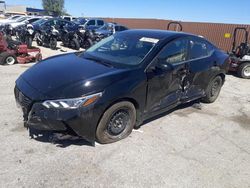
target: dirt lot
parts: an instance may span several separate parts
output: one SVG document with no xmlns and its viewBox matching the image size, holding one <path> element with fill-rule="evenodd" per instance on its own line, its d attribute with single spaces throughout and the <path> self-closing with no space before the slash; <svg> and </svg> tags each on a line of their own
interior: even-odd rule
<svg viewBox="0 0 250 188">
<path fill-rule="evenodd" d="M 227 76 L 225 84 L 218 100 L 212 104 L 202 104 L 201 110 L 190 105 L 185 108 L 179 108 L 157 119 L 151 121 L 142 126 L 139 130 L 135 131 L 126 139 L 114 144 L 90 146 L 84 141 L 67 141 L 55 144 L 50 143 L 45 139 L 40 141 L 29 138 L 28 132 L 23 126 L 21 114 L 16 107 L 13 92 L 15 81 L 20 74 L 32 65 L 18 65 L 11 66 L 0 66 L 0 124 L 1 128 L 0 135 L 0 187 L 121 187 L 199 187 L 250 188 L 250 84 L 250 80 L 240 79 L 231 75 Z M 56 53 L 63 53 L 59 50 L 55 52 L 43 48 L 45 58 Z"/>
</svg>

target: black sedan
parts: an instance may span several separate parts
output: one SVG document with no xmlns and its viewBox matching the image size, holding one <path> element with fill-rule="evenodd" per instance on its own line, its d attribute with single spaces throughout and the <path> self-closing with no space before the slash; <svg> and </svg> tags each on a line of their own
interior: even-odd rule
<svg viewBox="0 0 250 188">
<path fill-rule="evenodd" d="M 57 56 L 46 59 L 36 64 L 21 75 L 16 81 L 15 98 L 22 108 L 27 127 L 40 130 L 51 130 L 67 133 L 73 133 L 92 142 L 96 140 L 102 143 L 111 143 L 122 139 L 128 136 L 134 127 L 140 126 L 144 120 L 169 110 L 180 104 L 199 99 L 207 103 L 213 103 L 217 98 L 225 79 L 225 74 L 228 67 L 228 55 L 203 38 L 191 34 L 156 30 L 127 30 L 108 37 L 82 53 L 74 53 Z"/>
</svg>

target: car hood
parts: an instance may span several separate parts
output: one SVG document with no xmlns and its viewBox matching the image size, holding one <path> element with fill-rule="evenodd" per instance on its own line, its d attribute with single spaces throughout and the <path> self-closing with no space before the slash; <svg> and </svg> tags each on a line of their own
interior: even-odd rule
<svg viewBox="0 0 250 188">
<path fill-rule="evenodd" d="M 94 61 L 88 60 L 80 56 L 75 53 L 70 53 L 72 54 L 61 55 L 49 58 L 42 61 L 33 66 L 21 75 L 17 82 L 17 87 L 20 89 L 21 82 L 26 82 L 29 87 L 35 89 L 39 93 L 46 99 L 78 97 L 83 95 L 102 91 L 109 85 L 113 83 L 126 77 L 126 72 L 130 70 L 126 69 L 120 69 L 100 64 Z M 29 91 L 25 90 L 24 93 L 25 95 L 29 96 Z M 34 99 L 34 96 L 30 97 Z"/>
</svg>

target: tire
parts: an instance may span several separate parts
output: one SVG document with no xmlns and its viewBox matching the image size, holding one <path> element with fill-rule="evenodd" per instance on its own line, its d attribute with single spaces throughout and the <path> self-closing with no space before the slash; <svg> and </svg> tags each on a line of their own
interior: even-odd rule
<svg viewBox="0 0 250 188">
<path fill-rule="evenodd" d="M 57 39 L 54 37 L 52 37 L 51 39 L 50 37 L 49 46 L 52 50 L 56 50 L 57 46 Z"/>
<path fill-rule="evenodd" d="M 12 65 L 16 63 L 17 61 L 16 56 L 11 54 L 7 52 L 4 52 L 0 54 L 0 65 Z"/>
<path fill-rule="evenodd" d="M 70 42 L 70 47 L 75 50 L 79 50 L 80 49 L 80 45 L 77 39 L 73 38 Z"/>
<path fill-rule="evenodd" d="M 205 95 L 206 95 L 202 100 L 202 102 L 209 103 L 211 103 L 216 102 L 214 101 L 218 98 L 222 85 L 223 85 L 223 81 L 221 76 L 216 76 L 216 77 L 212 79 L 208 85 L 207 90 L 206 88 Z"/>
<path fill-rule="evenodd" d="M 27 36 L 26 39 L 26 43 L 28 48 L 31 48 L 32 46 L 32 44 L 33 40 L 31 36 Z"/>
<path fill-rule="evenodd" d="M 238 68 L 237 73 L 239 77 L 247 79 L 250 79 L 250 62 L 248 62 L 240 64 L 240 66 Z"/>
<path fill-rule="evenodd" d="M 88 39 L 84 41 L 83 46 L 83 47 L 85 50 L 89 48 L 94 44 L 92 40 L 90 39 Z"/>
<path fill-rule="evenodd" d="M 135 125 L 136 119 L 136 110 L 133 104 L 129 102 L 125 101 L 124 102 L 120 102 L 115 104 L 105 111 L 98 125 L 96 132 L 96 138 L 98 142 L 102 144 L 106 144 L 116 142 L 125 138 L 130 135 Z"/>
</svg>

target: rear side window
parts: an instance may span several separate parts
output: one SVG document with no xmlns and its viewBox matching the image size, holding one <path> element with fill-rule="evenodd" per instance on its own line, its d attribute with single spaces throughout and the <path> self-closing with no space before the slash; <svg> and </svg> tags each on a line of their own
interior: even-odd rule
<svg viewBox="0 0 250 188">
<path fill-rule="evenodd" d="M 173 41 L 166 45 L 166 46 L 161 52 L 158 57 L 159 60 L 160 58 L 160 62 L 164 63 L 168 63 L 173 64 L 182 62 L 187 60 L 188 44 L 189 40 L 186 38 L 182 38 L 184 39 L 178 39 L 174 41 Z"/>
<path fill-rule="evenodd" d="M 89 20 L 87 24 L 89 26 L 94 26 L 95 24 L 95 20 Z"/>
<path fill-rule="evenodd" d="M 102 20 L 97 20 L 97 25 L 100 26 L 104 25 L 104 21 Z"/>
<path fill-rule="evenodd" d="M 193 59 L 197 59 L 209 56 L 211 56 L 214 50 L 214 47 L 206 41 L 202 39 L 196 38 L 192 38 L 190 41 L 190 57 L 191 61 Z"/>
</svg>

